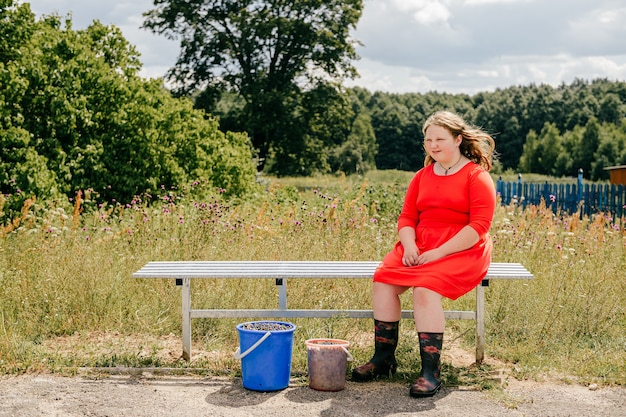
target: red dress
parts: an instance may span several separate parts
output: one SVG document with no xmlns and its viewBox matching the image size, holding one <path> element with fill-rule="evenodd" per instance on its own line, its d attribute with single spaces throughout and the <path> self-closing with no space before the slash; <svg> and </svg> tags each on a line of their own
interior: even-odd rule
<svg viewBox="0 0 626 417">
<path fill-rule="evenodd" d="M 402 210 L 398 220 L 398 230 L 407 226 L 414 227 L 416 232 L 416 242 L 420 253 L 440 246 L 467 225 L 475 229 L 479 236 L 479 241 L 469 249 L 449 255 L 432 262 L 417 266 L 407 267 L 402 264 L 403 247 L 399 241 L 390 253 L 385 256 L 374 275 L 373 281 L 396 285 L 428 288 L 446 297 L 454 300 L 475 288 L 486 275 L 491 260 L 492 244 L 489 232 L 495 209 L 496 197 L 494 184 L 488 172 L 476 163 L 469 162 L 456 173 L 445 176 L 439 176 L 434 174 L 434 164 L 430 164 L 417 172 L 409 185 Z"/>
</svg>

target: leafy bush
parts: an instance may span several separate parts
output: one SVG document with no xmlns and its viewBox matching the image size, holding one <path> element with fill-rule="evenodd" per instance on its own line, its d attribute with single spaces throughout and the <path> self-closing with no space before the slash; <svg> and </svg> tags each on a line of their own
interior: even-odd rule
<svg viewBox="0 0 626 417">
<path fill-rule="evenodd" d="M 0 186 L 2 193 L 12 195 L 4 204 L 6 212 L 3 221 L 15 216 L 27 198 L 58 199 L 63 196 L 73 198 L 77 191 L 91 189 L 104 201 L 130 201 L 135 195 L 203 180 L 223 189 L 229 195 L 242 195 L 254 189 L 256 168 L 249 139 L 243 134 L 220 132 L 217 120 L 194 108 L 190 100 L 173 98 L 159 80 L 143 80 L 137 75 L 141 66 L 138 53 L 122 36 L 118 28 L 104 26 L 97 21 L 85 30 L 73 31 L 69 20 L 63 24 L 58 16 L 49 16 L 40 21 L 35 21 L 26 4 L 12 12 L 6 11 L 5 29 L 19 24 L 26 28 L 18 43 L 6 45 L 8 58 L 0 63 L 0 148 Z"/>
</svg>

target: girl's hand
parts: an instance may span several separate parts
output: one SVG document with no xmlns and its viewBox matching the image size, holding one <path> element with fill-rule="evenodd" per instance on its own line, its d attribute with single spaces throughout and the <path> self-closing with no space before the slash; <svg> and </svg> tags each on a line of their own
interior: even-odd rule
<svg viewBox="0 0 626 417">
<path fill-rule="evenodd" d="M 412 246 L 414 247 L 406 248 L 405 246 L 403 255 L 402 260 L 403 265 L 408 267 L 418 265 L 418 261 L 420 256 L 418 248 L 416 246 Z"/>
<path fill-rule="evenodd" d="M 417 261 L 416 265 L 421 265 L 430 262 L 434 261 L 443 257 L 442 253 L 440 250 L 436 249 L 432 249 L 432 250 L 427 251 L 419 255 Z"/>
</svg>

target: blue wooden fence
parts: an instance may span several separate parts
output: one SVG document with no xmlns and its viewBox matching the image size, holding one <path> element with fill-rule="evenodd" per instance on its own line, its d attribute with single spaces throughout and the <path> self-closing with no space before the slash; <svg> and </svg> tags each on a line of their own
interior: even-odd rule
<svg viewBox="0 0 626 417">
<path fill-rule="evenodd" d="M 548 183 L 523 183 L 520 175 L 517 182 L 506 182 L 499 179 L 496 184 L 497 192 L 503 204 L 507 205 L 512 203 L 524 207 L 528 205 L 539 205 L 543 199 L 546 206 L 552 209 L 555 213 L 559 211 L 571 214 L 579 212 L 581 217 L 602 212 L 615 218 L 626 216 L 626 186 L 622 185 L 594 184 L 583 184 L 582 173 L 579 173 L 577 183 L 566 184 Z"/>
</svg>

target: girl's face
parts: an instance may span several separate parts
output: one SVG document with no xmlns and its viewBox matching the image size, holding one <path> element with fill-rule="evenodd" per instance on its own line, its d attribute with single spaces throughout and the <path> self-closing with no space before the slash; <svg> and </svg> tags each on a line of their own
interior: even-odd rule
<svg viewBox="0 0 626 417">
<path fill-rule="evenodd" d="M 425 132 L 424 145 L 426 151 L 434 160 L 447 167 L 457 162 L 460 155 L 460 151 L 459 146 L 462 140 L 461 135 L 455 137 L 446 129 L 437 125 L 430 125 Z"/>
</svg>

